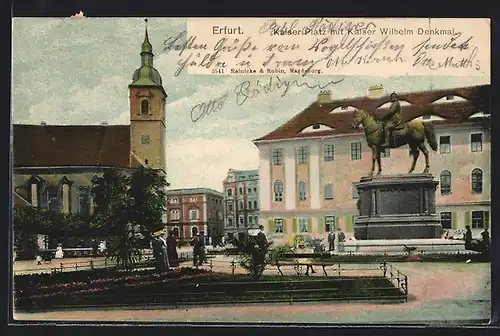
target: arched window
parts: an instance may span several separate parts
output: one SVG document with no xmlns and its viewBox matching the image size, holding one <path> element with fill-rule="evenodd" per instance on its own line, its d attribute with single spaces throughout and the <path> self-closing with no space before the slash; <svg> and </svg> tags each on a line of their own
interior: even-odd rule
<svg viewBox="0 0 500 336">
<path fill-rule="evenodd" d="M 278 180 L 274 182 L 274 188 L 273 186 L 274 192 L 274 198 L 275 202 L 281 202 L 283 198 L 283 183 L 280 181 Z"/>
<path fill-rule="evenodd" d="M 306 200 L 306 185 L 304 181 L 299 181 L 298 186 L 298 192 L 299 200 Z"/>
<path fill-rule="evenodd" d="M 198 229 L 197 227 L 193 227 L 192 226 L 191 231 L 192 236 L 196 236 L 198 233 Z"/>
<path fill-rule="evenodd" d="M 451 193 L 451 174 L 449 171 L 445 170 L 441 172 L 440 177 L 440 183 L 441 195 L 447 195 Z"/>
<path fill-rule="evenodd" d="M 473 193 L 482 193 L 483 191 L 483 172 L 480 168 L 476 168 L 472 170 L 471 177 L 471 188 Z"/>
<path fill-rule="evenodd" d="M 173 233 L 174 237 L 178 238 L 179 236 L 179 229 L 176 227 L 173 228 Z"/>
<path fill-rule="evenodd" d="M 148 100 L 145 99 L 141 101 L 141 114 L 149 114 L 149 104 Z"/>
</svg>

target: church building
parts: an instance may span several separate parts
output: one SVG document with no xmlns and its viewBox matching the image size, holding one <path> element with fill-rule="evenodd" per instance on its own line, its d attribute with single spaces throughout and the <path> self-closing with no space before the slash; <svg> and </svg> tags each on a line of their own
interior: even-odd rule
<svg viewBox="0 0 500 336">
<path fill-rule="evenodd" d="M 43 123 L 37 125 L 13 124 L 13 198 L 16 205 L 25 206 L 29 205 L 56 210 L 66 213 L 88 216 L 93 213 L 93 203 L 91 189 L 93 179 L 101 175 L 107 169 L 117 168 L 126 173 L 141 166 L 148 167 L 166 172 L 165 145 L 166 92 L 162 85 L 162 78 L 153 65 L 153 49 L 148 37 L 147 27 L 141 49 L 141 65 L 133 74 L 129 87 L 130 125 L 49 125 Z"/>
</svg>

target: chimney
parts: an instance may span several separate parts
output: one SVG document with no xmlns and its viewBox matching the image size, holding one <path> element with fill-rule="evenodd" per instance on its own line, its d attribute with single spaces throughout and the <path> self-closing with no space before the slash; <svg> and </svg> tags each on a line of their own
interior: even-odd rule
<svg viewBox="0 0 500 336">
<path fill-rule="evenodd" d="M 317 103 L 321 104 L 326 103 L 330 103 L 332 100 L 331 95 L 331 91 L 325 90 L 324 91 L 320 91 L 317 98 Z"/>
<path fill-rule="evenodd" d="M 47 125 L 46 121 L 41 121 L 41 123 L 39 123 L 43 126 L 46 126 Z"/>
<path fill-rule="evenodd" d="M 370 86 L 368 89 L 368 98 L 372 99 L 379 98 L 383 95 L 384 90 L 383 89 L 383 85 L 373 85 L 375 86 Z"/>
<path fill-rule="evenodd" d="M 108 123 L 104 121 L 105 122 L 101 122 L 101 125 L 108 125 Z"/>
</svg>

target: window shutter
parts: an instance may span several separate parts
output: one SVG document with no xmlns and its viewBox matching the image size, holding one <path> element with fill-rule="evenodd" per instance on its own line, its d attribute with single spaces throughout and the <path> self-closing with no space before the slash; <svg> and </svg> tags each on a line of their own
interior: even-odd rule
<svg viewBox="0 0 500 336">
<path fill-rule="evenodd" d="M 308 233 L 312 233 L 312 219 L 310 216 L 308 219 Z"/>
<path fill-rule="evenodd" d="M 275 232 L 274 218 L 269 218 L 268 221 L 268 229 L 269 229 L 268 233 L 270 234 L 274 234 Z"/>
<path fill-rule="evenodd" d="M 318 233 L 322 233 L 325 232 L 324 229 L 325 225 L 324 227 L 324 217 L 317 217 L 317 231 Z"/>
<path fill-rule="evenodd" d="M 452 212 L 451 216 L 452 214 L 451 222 L 452 220 L 452 229 L 457 229 L 456 216 L 456 212 Z"/>
<path fill-rule="evenodd" d="M 297 233 L 298 231 L 298 226 L 297 219 L 295 216 L 293 219 L 292 231 L 293 233 Z"/>
<path fill-rule="evenodd" d="M 466 211 L 465 214 L 465 225 L 470 225 L 471 223 L 471 213 L 470 211 Z"/>
<path fill-rule="evenodd" d="M 352 216 L 346 216 L 346 224 L 345 231 L 347 232 L 351 232 L 352 230 L 352 226 L 353 222 L 352 224 L 353 219 Z"/>
</svg>

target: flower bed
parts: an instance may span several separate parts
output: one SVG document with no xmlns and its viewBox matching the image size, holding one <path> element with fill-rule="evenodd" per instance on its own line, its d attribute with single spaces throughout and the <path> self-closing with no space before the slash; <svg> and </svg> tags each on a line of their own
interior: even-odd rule
<svg viewBox="0 0 500 336">
<path fill-rule="evenodd" d="M 205 304 L 218 303 L 296 301 L 335 300 L 348 300 L 372 298 L 391 298 L 403 299 L 402 295 L 385 277 L 322 277 L 284 276 L 263 276 L 260 281 L 253 281 L 249 275 L 235 275 L 191 269 L 184 269 L 179 271 L 160 275 L 145 272 L 131 275 L 124 272 L 120 278 L 107 278 L 69 284 L 55 284 L 51 286 L 46 285 L 32 291 L 16 293 L 16 308 L 23 310 L 51 308 L 78 307 L 106 305 L 123 306 L 137 304 L 143 305 L 158 304 L 166 304 L 171 305 L 200 303 Z"/>
</svg>

